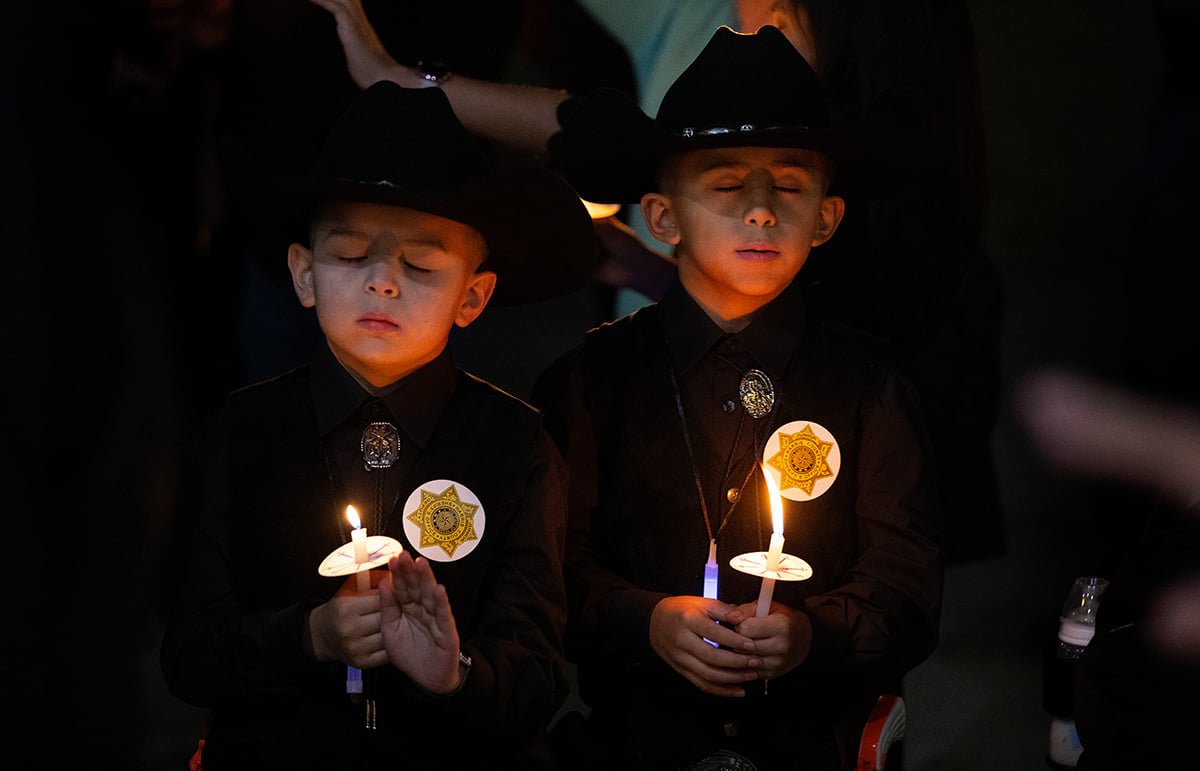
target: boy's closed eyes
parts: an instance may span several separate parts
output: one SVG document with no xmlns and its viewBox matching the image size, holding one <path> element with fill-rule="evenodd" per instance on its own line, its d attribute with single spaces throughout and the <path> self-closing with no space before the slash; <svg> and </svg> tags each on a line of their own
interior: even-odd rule
<svg viewBox="0 0 1200 771">
<path fill-rule="evenodd" d="M 778 159 L 770 163 L 767 169 L 757 169 L 734 158 L 718 158 L 700 170 L 699 178 L 702 185 L 717 192 L 734 192 L 750 184 L 766 185 L 776 192 L 786 194 L 795 194 L 810 190 L 823 190 L 826 185 L 825 165 L 810 152 L 807 157 L 800 155 Z"/>
<path fill-rule="evenodd" d="M 327 256 L 341 263 L 352 265 L 366 265 L 372 259 L 387 260 L 398 259 L 406 271 L 419 274 L 432 272 L 445 268 L 448 261 L 460 259 L 455 255 L 450 253 L 442 239 L 432 235 L 404 235 L 382 234 L 374 237 L 348 227 L 336 226 L 321 237 L 315 252 L 317 259 Z"/>
</svg>

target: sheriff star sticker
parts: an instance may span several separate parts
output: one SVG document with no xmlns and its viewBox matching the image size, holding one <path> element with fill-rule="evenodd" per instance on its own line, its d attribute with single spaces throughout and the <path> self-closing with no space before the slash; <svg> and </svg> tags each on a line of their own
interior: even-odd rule
<svg viewBox="0 0 1200 771">
<path fill-rule="evenodd" d="M 452 561 L 463 557 L 473 549 L 483 532 L 483 512 L 479 500 L 463 485 L 446 480 L 437 480 L 423 484 L 413 491 L 405 506 L 405 533 L 423 556 L 436 561 Z"/>
<path fill-rule="evenodd" d="M 779 473 L 780 494 L 793 500 L 808 500 L 820 496 L 834 483 L 840 463 L 840 454 L 836 441 L 830 432 L 818 424 L 808 421 L 794 421 L 781 427 L 773 434 L 764 451 L 764 460 Z"/>
</svg>

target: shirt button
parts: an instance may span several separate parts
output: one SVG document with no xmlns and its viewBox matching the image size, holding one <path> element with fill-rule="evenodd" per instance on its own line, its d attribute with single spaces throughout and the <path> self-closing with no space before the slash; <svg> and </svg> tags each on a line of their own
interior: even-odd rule
<svg viewBox="0 0 1200 771">
<path fill-rule="evenodd" d="M 736 488 L 729 488 L 726 494 L 727 500 L 732 503 L 737 501 L 740 496 L 740 490 Z"/>
<path fill-rule="evenodd" d="M 732 400 L 727 400 L 723 402 L 722 407 L 723 411 L 728 414 L 734 412 L 737 406 L 736 402 Z"/>
<path fill-rule="evenodd" d="M 737 736 L 739 728 L 736 722 L 730 721 L 723 724 L 723 733 L 728 737 L 733 737 Z"/>
</svg>

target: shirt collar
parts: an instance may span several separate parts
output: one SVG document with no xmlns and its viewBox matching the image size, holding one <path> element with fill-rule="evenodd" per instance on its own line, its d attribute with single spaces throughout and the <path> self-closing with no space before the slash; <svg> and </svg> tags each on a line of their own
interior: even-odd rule
<svg viewBox="0 0 1200 771">
<path fill-rule="evenodd" d="M 668 340 L 668 350 L 674 370 L 678 373 L 685 373 L 724 336 L 723 332 L 687 292 L 676 277 L 659 303 Z"/>
<path fill-rule="evenodd" d="M 785 375 L 789 364 L 798 349 L 806 328 L 806 313 L 801 282 L 794 281 L 780 295 L 761 309 L 748 326 L 737 335 L 746 348 L 768 373 L 780 378 Z"/>
<path fill-rule="evenodd" d="M 800 282 L 793 281 L 780 295 L 758 311 L 748 326 L 734 335 L 761 367 L 776 377 L 782 377 L 801 340 L 805 325 L 805 311 Z M 707 314 L 676 279 L 660 301 L 665 328 L 670 342 L 670 357 L 677 373 L 685 372 L 727 335 Z"/>
<path fill-rule="evenodd" d="M 431 362 L 387 388 L 382 395 L 371 394 L 339 363 L 326 343 L 320 343 L 312 364 L 312 396 L 317 414 L 318 428 L 322 436 L 351 417 L 364 403 L 373 398 L 379 399 L 400 429 L 421 447 L 426 445 L 458 381 L 459 373 L 448 347 Z"/>
</svg>

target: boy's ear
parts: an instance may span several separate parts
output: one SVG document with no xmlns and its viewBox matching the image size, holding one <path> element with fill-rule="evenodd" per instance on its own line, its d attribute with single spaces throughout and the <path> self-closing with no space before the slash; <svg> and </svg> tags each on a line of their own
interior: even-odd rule
<svg viewBox="0 0 1200 771">
<path fill-rule="evenodd" d="M 464 292 L 463 300 L 455 316 L 454 323 L 459 327 L 465 327 L 472 323 L 481 314 L 493 295 L 497 279 L 496 273 L 492 271 L 481 271 L 471 274 Z"/>
<path fill-rule="evenodd" d="M 812 247 L 820 246 L 831 238 L 842 220 L 845 212 L 845 200 L 839 196 L 825 196 L 821 201 L 818 224 L 813 236 Z"/>
<path fill-rule="evenodd" d="M 308 308 L 315 307 L 315 293 L 313 287 L 313 256 L 311 250 L 297 243 L 292 243 L 288 251 L 288 267 L 292 276 L 294 290 L 302 306 Z"/>
<path fill-rule="evenodd" d="M 679 245 L 681 238 L 671 205 L 671 199 L 662 193 L 652 192 L 644 195 L 641 200 L 641 210 L 649 231 L 660 242 L 670 245 Z"/>
</svg>

